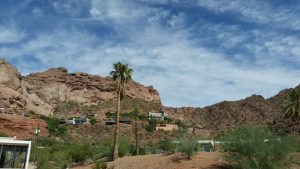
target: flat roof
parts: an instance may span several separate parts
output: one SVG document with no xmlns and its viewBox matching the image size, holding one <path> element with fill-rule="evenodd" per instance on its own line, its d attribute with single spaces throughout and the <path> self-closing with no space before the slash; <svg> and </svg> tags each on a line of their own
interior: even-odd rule
<svg viewBox="0 0 300 169">
<path fill-rule="evenodd" d="M 31 141 L 17 140 L 13 139 L 15 138 L 7 137 L 0 137 L 0 145 L 16 145 L 27 146 L 31 145 Z"/>
</svg>

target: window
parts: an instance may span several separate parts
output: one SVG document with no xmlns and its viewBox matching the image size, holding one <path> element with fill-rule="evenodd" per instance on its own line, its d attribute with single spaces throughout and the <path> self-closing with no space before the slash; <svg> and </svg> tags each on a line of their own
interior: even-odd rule
<svg viewBox="0 0 300 169">
<path fill-rule="evenodd" d="M 0 145 L 0 168 L 25 168 L 26 161 L 27 151 L 28 148 L 25 146 L 7 145 Z"/>
</svg>

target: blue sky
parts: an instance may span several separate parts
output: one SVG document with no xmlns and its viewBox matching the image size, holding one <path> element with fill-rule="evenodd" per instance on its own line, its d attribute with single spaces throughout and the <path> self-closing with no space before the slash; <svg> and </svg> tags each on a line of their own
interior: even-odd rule
<svg viewBox="0 0 300 169">
<path fill-rule="evenodd" d="M 270 97 L 282 89 L 297 86 L 300 82 L 300 1 L 270 0 L 237 0 L 233 1 L 223 0 L 122 0 L 0 0 L 0 56 L 16 66 L 23 75 L 33 72 L 46 70 L 51 67 L 66 67 L 72 72 L 78 71 L 107 76 L 112 68 L 112 63 L 119 61 L 127 63 L 134 69 L 134 80 L 146 85 L 153 85 L 160 93 L 164 105 L 177 107 L 184 106 L 205 106 L 225 100 L 238 100 L 253 94 L 259 94 L 265 97 Z"/>
</svg>

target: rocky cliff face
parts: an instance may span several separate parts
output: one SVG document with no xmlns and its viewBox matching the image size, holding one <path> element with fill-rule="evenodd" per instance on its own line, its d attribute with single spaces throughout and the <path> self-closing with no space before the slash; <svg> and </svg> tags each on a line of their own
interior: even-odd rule
<svg viewBox="0 0 300 169">
<path fill-rule="evenodd" d="M 96 75 L 91 75 L 79 72 L 77 73 L 68 73 L 68 70 L 64 68 L 50 69 L 44 72 L 38 73 L 33 73 L 27 76 L 22 77 L 15 67 L 7 63 L 3 60 L 0 60 L 0 107 L 2 111 L 17 113 L 24 113 L 32 110 L 44 115 L 52 115 L 57 105 L 67 102 L 72 101 L 88 105 L 97 104 L 105 101 L 114 99 L 115 97 L 113 80 L 109 77 L 103 77 Z M 128 85 L 127 92 L 128 97 L 149 102 L 153 102 L 161 104 L 159 93 L 152 86 L 146 87 L 136 82 L 133 82 Z"/>
<path fill-rule="evenodd" d="M 35 129 L 38 128 L 40 129 L 40 133 L 39 136 L 48 136 L 47 124 L 42 120 L 38 119 L 33 119 L 25 117 L 16 116 L 0 114 L 0 133 L 4 134 L 11 137 L 17 136 L 17 139 L 30 139 L 35 138 Z"/>
</svg>

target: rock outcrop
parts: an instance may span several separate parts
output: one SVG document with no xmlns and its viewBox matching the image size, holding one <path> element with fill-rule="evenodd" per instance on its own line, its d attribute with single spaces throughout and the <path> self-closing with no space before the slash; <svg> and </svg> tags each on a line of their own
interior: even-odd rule
<svg viewBox="0 0 300 169">
<path fill-rule="evenodd" d="M 25 113 L 31 110 L 44 115 L 49 115 L 53 114 L 54 110 L 58 105 L 69 101 L 73 101 L 87 105 L 98 104 L 105 101 L 114 99 L 115 97 L 114 82 L 111 77 L 103 77 L 80 72 L 72 73 L 68 73 L 68 70 L 64 68 L 52 68 L 44 72 L 30 74 L 22 77 L 15 67 L 1 59 L 0 62 L 0 106 L 1 110 L 10 113 Z M 127 86 L 127 96 L 136 99 L 138 99 L 149 102 L 153 102 L 161 104 L 159 93 L 152 86 L 146 87 L 134 81 Z"/>
<path fill-rule="evenodd" d="M 39 137 L 40 136 L 44 137 L 49 135 L 45 121 L 38 119 L 33 119 L 25 117 L 16 116 L 12 115 L 8 115 L 0 114 L 0 130 L 1 134 L 4 134 L 11 137 L 17 136 L 17 139 L 30 139 L 35 138 L 35 129 L 38 128 L 40 129 Z"/>
<path fill-rule="evenodd" d="M 11 88 L 16 91 L 20 89 L 21 87 L 21 75 L 14 66 L 11 65 L 6 63 L 5 60 L 1 59 L 0 60 L 0 84 L 5 86 Z"/>
</svg>

